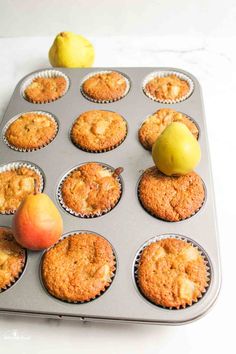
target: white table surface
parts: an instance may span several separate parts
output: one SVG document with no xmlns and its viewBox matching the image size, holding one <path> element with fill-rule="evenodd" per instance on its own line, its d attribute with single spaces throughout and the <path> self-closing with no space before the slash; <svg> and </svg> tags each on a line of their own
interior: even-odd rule
<svg viewBox="0 0 236 354">
<path fill-rule="evenodd" d="M 231 353 L 234 352 L 234 343 L 235 327 L 233 323 L 235 312 L 234 296 L 236 292 L 234 264 L 236 240 L 234 218 L 236 218 L 235 200 L 236 194 L 235 178 L 236 166 L 236 139 L 235 135 L 236 119 L 234 104 L 236 97 L 236 70 L 234 65 L 236 57 L 235 39 L 191 37 L 179 38 L 170 37 L 164 38 L 155 37 L 141 38 L 110 37 L 91 39 L 96 49 L 96 59 L 95 66 L 169 66 L 182 68 L 194 74 L 201 83 L 204 97 L 217 206 L 223 273 L 223 283 L 219 299 L 211 311 L 203 318 L 191 324 L 176 327 L 141 325 L 130 325 L 83 323 L 68 321 L 23 318 L 15 316 L 0 316 L 0 353 L 46 354 L 59 353 L 99 353 L 127 354 L 139 353 L 152 354 L 187 353 L 196 354 L 207 352 L 221 353 L 231 346 Z M 16 83 L 29 72 L 49 66 L 47 54 L 53 38 L 45 37 L 0 39 L 0 120 L 3 115 Z"/>
</svg>

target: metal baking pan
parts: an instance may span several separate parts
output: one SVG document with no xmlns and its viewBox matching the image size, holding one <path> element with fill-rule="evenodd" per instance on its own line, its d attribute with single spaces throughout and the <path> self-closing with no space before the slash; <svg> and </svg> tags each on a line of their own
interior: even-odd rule
<svg viewBox="0 0 236 354">
<path fill-rule="evenodd" d="M 113 282 L 106 292 L 95 300 L 81 304 L 70 304 L 54 298 L 47 293 L 40 280 L 40 265 L 42 252 L 28 252 L 26 267 L 20 279 L 9 289 L 0 293 L 0 309 L 1 313 L 86 320 L 163 324 L 175 325 L 190 322 L 202 316 L 211 308 L 217 297 L 220 286 L 220 266 L 218 240 L 213 187 L 201 89 L 197 79 L 189 73 L 176 68 L 111 68 L 107 70 L 116 70 L 126 75 L 130 80 L 131 85 L 129 93 L 121 100 L 110 103 L 95 103 L 86 99 L 80 92 L 80 85 L 84 76 L 92 72 L 103 70 L 105 68 L 79 69 L 70 69 L 58 68 L 69 77 L 70 85 L 68 92 L 61 98 L 53 102 L 45 104 L 33 104 L 22 98 L 21 87 L 25 77 L 17 85 L 1 123 L 1 131 L 9 120 L 17 114 L 29 111 L 44 111 L 56 116 L 59 123 L 59 131 L 54 141 L 44 148 L 33 152 L 18 152 L 11 149 L 6 145 L 1 132 L 0 141 L 0 165 L 15 161 L 29 161 L 39 166 L 44 172 L 46 181 L 44 192 L 48 194 L 56 204 L 62 214 L 64 222 L 64 233 L 72 232 L 76 230 L 90 230 L 102 235 L 113 245 L 117 259 L 117 269 Z M 200 130 L 199 140 L 202 152 L 202 159 L 196 170 L 203 179 L 206 189 L 206 199 L 202 208 L 194 216 L 179 222 L 168 222 L 157 219 L 147 213 L 140 204 L 137 194 L 137 185 L 142 172 L 153 165 L 151 154 L 143 148 L 138 139 L 138 130 L 144 119 L 158 109 L 165 107 L 170 107 L 186 114 L 196 122 Z M 198 302 L 188 308 L 177 310 L 164 309 L 149 302 L 140 294 L 135 283 L 134 272 L 134 263 L 137 252 L 147 240 L 162 234 L 174 234 L 189 237 L 203 248 L 209 257 L 211 269 L 211 281 L 208 290 Z M 113 167 L 123 167 L 123 191 L 121 199 L 115 208 L 103 216 L 83 219 L 69 214 L 63 210 L 57 198 L 57 188 L 62 177 L 73 167 L 82 163 L 94 161 L 107 164 Z M 128 122 L 128 134 L 124 142 L 114 150 L 103 153 L 90 153 L 82 151 L 73 145 L 69 137 L 69 132 L 74 120 L 83 112 L 92 109 L 103 109 L 120 113 Z M 161 104 L 150 99 L 143 93 L 142 84 L 146 76 L 158 70 L 178 71 L 193 79 L 194 89 L 190 97 L 184 101 L 174 104 Z M 13 217 L 9 215 L 0 215 L 0 226 L 10 226 Z"/>
</svg>

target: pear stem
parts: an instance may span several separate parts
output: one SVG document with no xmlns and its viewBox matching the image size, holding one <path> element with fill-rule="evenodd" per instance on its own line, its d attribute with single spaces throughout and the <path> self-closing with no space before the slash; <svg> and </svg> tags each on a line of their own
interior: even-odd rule
<svg viewBox="0 0 236 354">
<path fill-rule="evenodd" d="M 115 177 L 116 178 L 120 176 L 120 175 L 124 170 L 124 168 L 123 167 L 119 167 L 115 169 L 113 173 L 113 177 Z"/>
</svg>

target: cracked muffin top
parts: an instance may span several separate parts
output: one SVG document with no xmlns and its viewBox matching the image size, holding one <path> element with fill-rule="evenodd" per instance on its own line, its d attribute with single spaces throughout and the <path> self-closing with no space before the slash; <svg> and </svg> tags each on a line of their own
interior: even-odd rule
<svg viewBox="0 0 236 354">
<path fill-rule="evenodd" d="M 31 169 L 26 167 L 21 167 L 7 171 L 0 172 L 0 213 L 12 213 L 16 211 L 22 201 L 27 195 L 37 193 L 40 191 L 41 185 L 40 177 L 38 173 Z"/>
<path fill-rule="evenodd" d="M 197 127 L 192 120 L 183 114 L 172 109 L 162 108 L 164 109 L 160 109 L 146 119 L 141 126 L 139 130 L 139 139 L 141 143 L 146 149 L 151 150 L 153 145 L 157 139 L 169 124 L 173 122 L 180 122 L 186 125 L 197 140 L 198 138 L 199 132 Z"/>
<path fill-rule="evenodd" d="M 119 99 L 123 97 L 127 89 L 127 82 L 124 76 L 118 72 L 112 71 L 113 72 L 102 73 L 98 73 L 88 78 L 82 85 L 82 89 L 86 96 L 94 100 L 98 101 L 114 101 Z"/>
<path fill-rule="evenodd" d="M 85 112 L 79 116 L 73 125 L 71 132 L 71 138 L 74 143 L 83 149 L 94 152 L 100 152 L 110 150 L 119 145 L 125 138 L 127 131 L 127 126 L 126 122 L 122 116 L 116 113 L 110 111 L 98 110 L 94 110 Z"/>
<path fill-rule="evenodd" d="M 68 175 L 62 183 L 61 190 L 61 194 L 64 204 L 74 212 L 78 213 L 81 216 L 91 216 L 96 215 L 98 216 L 109 211 L 118 203 L 121 193 L 121 186 L 117 176 L 121 173 L 120 167 L 113 172 L 98 163 L 88 163 L 77 168 Z"/>
<path fill-rule="evenodd" d="M 57 130 L 57 123 L 52 119 L 50 119 L 47 115 L 31 112 L 23 114 L 18 118 L 12 122 L 6 131 L 5 136 L 10 145 L 20 149 L 29 149 L 40 148 L 46 145 L 53 140 L 56 134 Z"/>
<path fill-rule="evenodd" d="M 83 233 L 70 236 L 62 240 L 44 254 L 42 265 L 42 276 L 44 284 L 48 291 L 54 296 L 62 300 L 73 302 L 81 302 L 90 300 L 101 294 L 110 285 L 115 269 L 115 261 L 112 248 L 109 242 L 102 237 L 91 233 Z"/>
<path fill-rule="evenodd" d="M 203 183 L 198 173 L 192 172 L 182 176 L 167 176 L 158 171 L 157 167 L 151 167 L 145 171 L 141 178 L 139 185 L 139 199 L 144 208 L 152 215 L 158 218 L 168 221 L 179 221 L 187 218 L 191 216 L 200 209 L 204 201 L 205 193 Z"/>
<path fill-rule="evenodd" d="M 140 289 L 144 296 L 154 303 L 161 306 L 172 308 L 184 308 L 188 305 L 192 305 L 192 303 L 197 301 L 201 297 L 207 286 L 208 281 L 207 268 L 203 257 L 197 248 L 185 241 L 173 238 L 167 238 L 162 240 L 152 243 L 143 250 L 138 267 L 138 284 Z"/>
<path fill-rule="evenodd" d="M 173 74 L 163 77 L 155 77 L 148 82 L 145 86 L 145 91 L 151 95 L 154 99 L 159 100 L 175 100 L 180 99 L 186 95 L 187 95 L 190 89 L 189 85 L 187 81 L 180 78 Z"/>
<path fill-rule="evenodd" d="M 28 85 L 24 92 L 25 95 L 27 99 L 28 100 L 33 103 L 45 103 L 51 101 L 53 101 L 59 98 L 64 95 L 66 88 L 66 81 L 64 77 L 60 76 L 58 77 L 49 77 L 51 78 L 43 77 L 39 77 L 34 79 L 30 85 Z"/>
<path fill-rule="evenodd" d="M 6 289 L 6 287 L 11 285 L 19 276 L 23 268 L 25 261 L 25 252 L 23 248 L 16 242 L 13 236 L 12 231 L 8 228 L 0 227 L 0 289 Z"/>
</svg>

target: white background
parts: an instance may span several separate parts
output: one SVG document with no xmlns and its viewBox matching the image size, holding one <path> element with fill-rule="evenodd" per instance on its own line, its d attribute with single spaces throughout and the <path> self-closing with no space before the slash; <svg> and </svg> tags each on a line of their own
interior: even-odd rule
<svg viewBox="0 0 236 354">
<path fill-rule="evenodd" d="M 146 354 L 211 353 L 234 352 L 235 320 L 235 250 L 236 246 L 235 225 L 236 211 L 235 207 L 236 141 L 235 137 L 236 117 L 234 105 L 236 93 L 236 69 L 236 2 L 231 0 L 225 1 L 169 1 L 120 1 L 44 1 L 4 1 L 0 0 L 0 42 L 0 66 L 2 70 L 0 77 L 0 120 L 4 112 L 17 81 L 28 72 L 49 66 L 47 53 L 56 33 L 65 30 L 71 30 L 85 35 L 92 41 L 96 50 L 95 66 L 171 66 L 183 68 L 197 76 L 202 85 L 205 104 L 219 225 L 223 273 L 223 284 L 219 299 L 213 309 L 202 319 L 194 323 L 178 327 L 134 325 L 113 325 L 89 323 L 83 324 L 77 322 L 8 317 L 0 316 L 0 353 L 48 354 L 55 353 L 96 353 L 131 354 L 142 353 Z"/>
<path fill-rule="evenodd" d="M 163 35 L 206 36 L 211 35 L 215 36 L 227 35 L 232 36 L 235 28 L 236 4 L 234 0 L 130 0 L 42 0 L 38 1 L 28 0 L 0 0 L 0 36 L 18 36 L 53 35 L 57 32 L 69 29 L 77 33 L 83 33 L 90 36 L 138 36 Z"/>
</svg>

